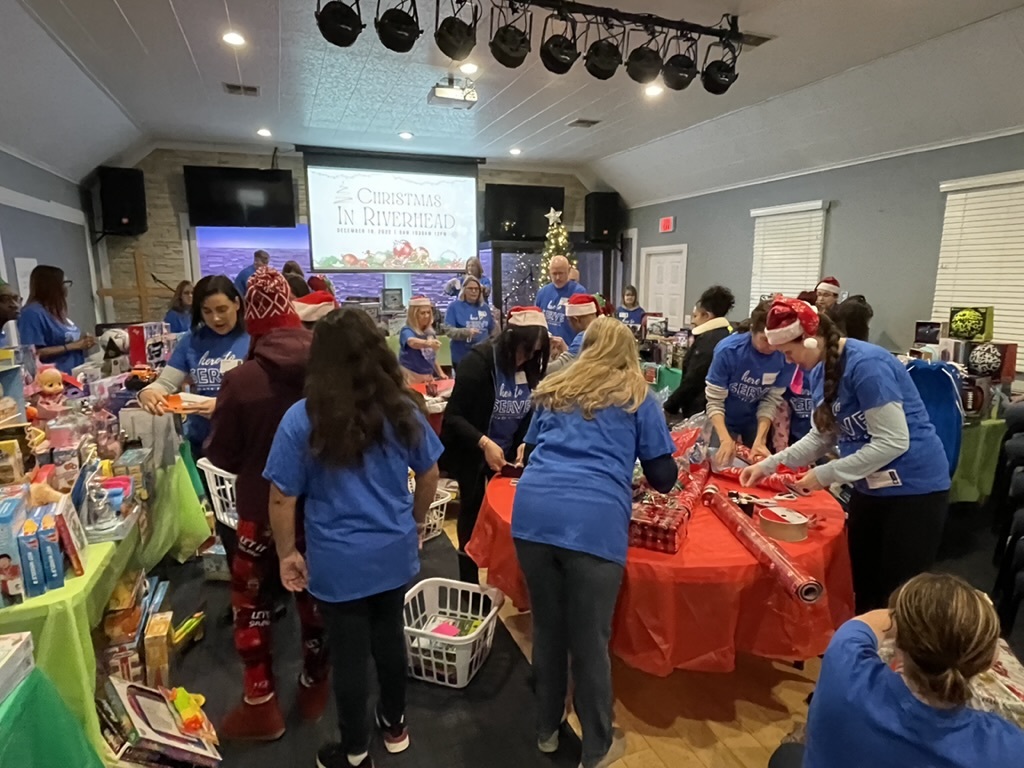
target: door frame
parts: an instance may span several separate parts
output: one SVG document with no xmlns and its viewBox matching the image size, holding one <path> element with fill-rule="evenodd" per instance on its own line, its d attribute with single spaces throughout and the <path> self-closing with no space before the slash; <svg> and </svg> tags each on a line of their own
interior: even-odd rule
<svg viewBox="0 0 1024 768">
<path fill-rule="evenodd" d="M 688 246 L 685 242 L 679 244 L 651 246 L 639 248 L 639 258 L 634 259 L 634 283 L 643 296 L 648 296 L 647 274 L 648 258 L 652 256 L 681 252 L 683 263 L 684 293 L 685 293 L 688 261 Z M 679 313 L 680 321 L 684 322 L 688 313 L 685 304 Z"/>
</svg>

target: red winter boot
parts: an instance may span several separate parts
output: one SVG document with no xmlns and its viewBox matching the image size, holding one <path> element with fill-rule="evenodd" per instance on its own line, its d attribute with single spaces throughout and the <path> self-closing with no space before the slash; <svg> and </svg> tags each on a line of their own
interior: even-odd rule
<svg viewBox="0 0 1024 768">
<path fill-rule="evenodd" d="M 276 695 L 259 704 L 253 704 L 243 701 L 227 715 L 218 732 L 221 738 L 227 740 L 271 741 L 279 739 L 285 732 L 286 728 L 284 719 Z"/>
<path fill-rule="evenodd" d="M 304 680 L 304 676 L 300 675 L 297 698 L 297 708 L 300 716 L 304 721 L 315 722 L 321 718 L 325 710 L 330 693 L 329 677 L 326 677 L 321 681 L 307 685 Z"/>
</svg>

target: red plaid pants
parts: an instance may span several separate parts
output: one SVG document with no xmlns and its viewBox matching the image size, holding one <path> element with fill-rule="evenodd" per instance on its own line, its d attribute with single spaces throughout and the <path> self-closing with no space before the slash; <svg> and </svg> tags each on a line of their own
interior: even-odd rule
<svg viewBox="0 0 1024 768">
<path fill-rule="evenodd" d="M 238 527 L 237 550 L 232 561 L 232 604 L 234 611 L 234 638 L 236 648 L 244 664 L 244 694 L 247 699 L 254 700 L 274 693 L 275 687 L 272 666 L 272 620 L 274 609 L 274 596 L 280 589 L 279 565 L 269 525 L 242 520 Z M 305 678 L 311 682 L 319 682 L 326 678 L 329 669 L 323 621 L 315 600 L 307 591 L 295 594 L 301 630 Z M 304 541 L 299 538 L 300 551 L 304 551 Z"/>
</svg>

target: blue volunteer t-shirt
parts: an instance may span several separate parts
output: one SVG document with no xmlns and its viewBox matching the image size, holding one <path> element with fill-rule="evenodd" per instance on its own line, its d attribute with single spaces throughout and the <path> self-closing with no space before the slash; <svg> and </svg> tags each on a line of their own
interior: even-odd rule
<svg viewBox="0 0 1024 768">
<path fill-rule="evenodd" d="M 190 312 L 184 311 L 177 311 L 172 309 L 168 311 L 165 316 L 164 321 L 169 327 L 170 332 L 177 334 L 188 332 L 191 328 L 191 324 L 192 316 Z"/>
<path fill-rule="evenodd" d="M 728 393 L 725 403 L 725 422 L 730 433 L 745 435 L 756 429 L 758 406 L 772 388 L 788 388 L 795 372 L 795 366 L 786 362 L 785 356 L 780 351 L 764 355 L 753 346 L 751 333 L 741 333 L 729 335 L 716 345 L 710 369 L 706 379 L 707 383 L 727 389 Z"/>
<path fill-rule="evenodd" d="M 433 374 L 436 351 L 432 349 L 414 349 L 408 346 L 408 341 L 413 338 L 424 340 L 436 338 L 433 334 L 420 334 L 408 326 L 404 326 L 400 333 L 400 346 L 399 361 L 401 366 L 417 374 Z"/>
<path fill-rule="evenodd" d="M 586 553 L 624 565 L 628 546 L 628 530 L 632 507 L 632 476 L 636 459 L 649 460 L 672 454 L 675 450 L 660 405 L 649 395 L 635 414 L 616 407 L 601 408 L 588 421 L 578 409 L 567 413 L 538 408 L 525 437 L 525 443 L 535 445 L 526 468 L 516 487 L 512 520 L 512 537 Z"/>
<path fill-rule="evenodd" d="M 847 339 L 842 356 L 843 374 L 833 411 L 839 428 L 839 451 L 841 458 L 854 453 L 870 440 L 864 411 L 891 403 L 902 405 L 910 437 L 909 449 L 877 473 L 855 483 L 856 490 L 869 495 L 892 496 L 924 494 L 948 490 L 950 482 L 946 453 L 929 418 L 919 393 L 904 365 L 889 351 L 870 343 Z M 822 374 L 815 379 L 814 399 L 816 404 L 823 403 L 824 378 Z"/>
<path fill-rule="evenodd" d="M 640 307 L 632 309 L 628 309 L 621 305 L 616 311 L 616 317 L 628 325 L 640 325 L 645 314 L 645 310 Z"/>
<path fill-rule="evenodd" d="M 1024 731 L 998 716 L 965 708 L 941 710 L 926 705 L 912 694 L 899 674 L 890 669 L 879 657 L 876 635 L 866 624 L 856 619 L 842 625 L 833 637 L 826 651 L 809 713 L 803 768 L 976 768 L 1021 766 L 1024 762 Z"/>
<path fill-rule="evenodd" d="M 459 299 L 450 304 L 445 315 L 445 325 L 455 328 L 466 328 L 475 329 L 480 332 L 470 341 L 456 340 L 451 340 L 450 344 L 452 364 L 456 366 L 465 356 L 473 346 L 487 340 L 493 331 L 495 323 L 493 315 L 488 305 L 484 303 L 477 305 Z"/>
<path fill-rule="evenodd" d="M 578 357 L 581 351 L 583 343 L 585 339 L 585 331 L 580 331 L 573 339 L 568 348 L 569 353 L 575 357 Z"/>
<path fill-rule="evenodd" d="M 814 407 L 814 385 L 815 377 L 820 374 L 821 368 L 820 364 L 809 371 L 804 371 L 801 392 L 797 394 L 793 392 L 792 386 L 788 387 L 784 395 L 784 399 L 790 409 L 790 424 L 789 445 L 793 444 L 807 435 L 811 429 Z"/>
<path fill-rule="evenodd" d="M 563 339 L 567 345 L 571 342 L 575 334 L 568 325 L 565 315 L 565 309 L 571 296 L 585 291 L 579 284 L 571 280 L 560 289 L 551 284 L 544 285 L 537 293 L 536 304 L 544 313 L 550 333 Z"/>
<path fill-rule="evenodd" d="M 17 321 L 18 334 L 22 345 L 32 345 L 37 348 L 58 347 L 80 340 L 82 333 L 70 318 L 65 322 L 61 321 L 37 302 L 31 302 L 24 307 Z M 85 356 L 82 350 L 68 350 L 46 360 L 46 364 L 51 364 L 64 373 L 71 374 L 74 368 L 84 363 Z"/>
<path fill-rule="evenodd" d="M 199 395 L 214 397 L 218 396 L 223 374 L 242 364 L 247 357 L 250 344 L 250 336 L 241 330 L 225 335 L 221 335 L 206 327 L 202 327 L 196 331 L 187 333 L 180 338 L 167 365 L 172 368 L 187 373 L 191 380 L 191 391 Z M 201 446 L 208 436 L 210 424 L 206 416 L 190 415 L 185 422 L 185 434 L 192 444 Z"/>
<path fill-rule="evenodd" d="M 235 286 L 243 300 L 246 294 L 248 280 L 256 273 L 256 267 L 254 264 L 250 264 L 239 272 L 234 281 Z"/>
<path fill-rule="evenodd" d="M 352 601 L 404 586 L 419 572 L 418 537 L 413 512 L 413 496 L 408 487 L 408 470 L 421 474 L 433 467 L 443 450 L 442 444 L 421 413 L 418 417 L 423 437 L 413 446 L 407 446 L 398 440 L 388 422 L 383 441 L 364 453 L 362 466 L 341 468 L 325 466 L 311 455 L 309 445 L 311 426 L 303 399 L 289 409 L 279 425 L 263 476 L 289 497 L 305 497 L 306 558 L 309 576 L 309 592 L 319 600 L 334 603 Z"/>
</svg>

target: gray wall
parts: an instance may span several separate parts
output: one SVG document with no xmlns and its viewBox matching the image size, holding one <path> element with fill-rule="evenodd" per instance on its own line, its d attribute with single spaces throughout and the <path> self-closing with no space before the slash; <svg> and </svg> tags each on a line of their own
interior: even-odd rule
<svg viewBox="0 0 1024 768">
<path fill-rule="evenodd" d="M 91 331 L 95 324 L 94 297 L 89 268 L 84 226 L 0 204 L 0 236 L 9 282 L 17 285 L 14 258 L 34 258 L 41 264 L 59 266 L 73 282 L 69 295 L 69 315 L 82 329 Z M 78 186 L 0 151 L 0 186 L 45 201 L 55 202 L 81 210 Z"/>
<path fill-rule="evenodd" d="M 638 248 L 681 243 L 688 245 L 686 296 L 687 312 L 705 287 L 719 282 L 730 287 L 737 296 L 736 318 L 745 314 L 750 292 L 753 243 L 751 209 L 821 199 L 831 202 L 827 216 L 822 273 L 837 276 L 844 290 L 865 295 L 876 313 L 871 328 L 872 340 L 894 349 L 908 347 L 912 342 L 914 321 L 929 319 L 936 277 L 944 204 L 939 183 L 953 179 L 1024 169 L 1024 134 L 878 161 L 694 198 L 633 209 L 630 226 L 638 228 Z M 670 215 L 677 217 L 675 233 L 658 234 L 658 218 Z"/>
</svg>

